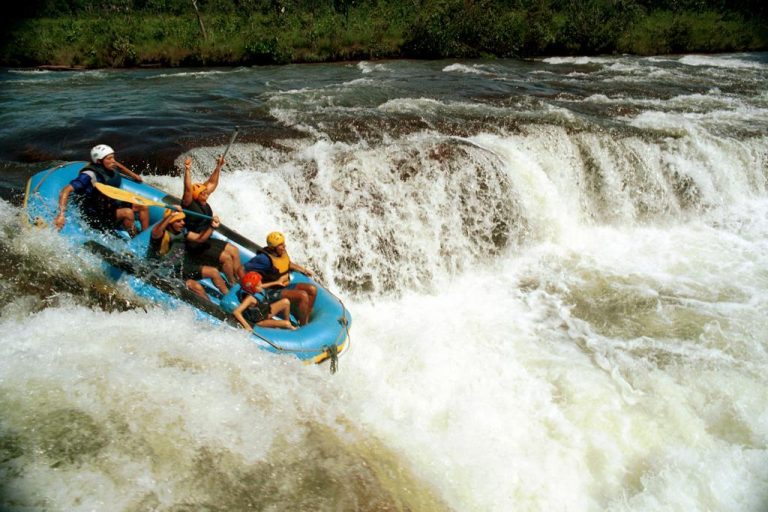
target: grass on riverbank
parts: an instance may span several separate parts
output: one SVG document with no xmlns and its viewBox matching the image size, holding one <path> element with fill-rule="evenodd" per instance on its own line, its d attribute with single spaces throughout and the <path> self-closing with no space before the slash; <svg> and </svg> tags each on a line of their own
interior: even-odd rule
<svg viewBox="0 0 768 512">
<path fill-rule="evenodd" d="M 204 13 L 205 40 L 194 13 L 169 14 L 140 11 L 92 13 L 21 20 L 9 27 L 0 54 L 0 65 L 13 66 L 127 67 L 147 65 L 172 66 L 273 64 L 404 57 L 430 58 L 451 57 L 523 57 L 560 54 L 630 53 L 643 55 L 673 53 L 765 50 L 768 46 L 768 28 L 760 18 L 748 19 L 736 12 L 659 10 L 648 13 L 630 0 L 615 3 L 590 0 L 576 7 L 553 8 L 545 1 L 539 9 L 507 8 L 503 2 L 466 2 L 462 0 L 436 0 L 415 8 L 416 3 L 383 2 L 357 3 L 341 14 L 330 6 L 308 10 L 296 10 L 288 14 L 256 9 L 246 12 Z"/>
<path fill-rule="evenodd" d="M 382 8 L 372 20 L 369 10 L 353 10 L 346 17 L 329 10 L 318 12 L 301 12 L 291 16 L 277 16 L 256 11 L 246 16 L 219 14 L 205 16 L 205 40 L 195 15 L 145 14 L 111 14 L 107 16 L 45 18 L 24 20 L 14 27 L 0 53 L 0 63 L 13 66 L 55 65 L 93 67 L 127 67 L 139 65 L 183 66 L 206 65 L 277 64 L 292 62 L 316 62 L 364 58 L 369 59 L 399 56 L 406 28 L 400 16 L 392 16 Z"/>
</svg>

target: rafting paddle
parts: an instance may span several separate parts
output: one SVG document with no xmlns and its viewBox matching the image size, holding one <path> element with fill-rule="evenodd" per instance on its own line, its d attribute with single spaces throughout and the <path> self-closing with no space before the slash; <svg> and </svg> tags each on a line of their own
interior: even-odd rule
<svg viewBox="0 0 768 512">
<path fill-rule="evenodd" d="M 176 210 L 173 205 L 158 201 L 153 200 L 120 188 L 113 187 L 102 183 L 96 183 L 95 186 L 101 193 L 113 199 L 139 205 L 148 206 L 157 206 L 169 209 Z M 212 219 L 212 217 L 204 214 L 184 209 L 180 210 L 186 214 L 207 219 Z"/>
<path fill-rule="evenodd" d="M 105 195 L 111 198 L 133 204 L 148 206 L 157 206 L 175 210 L 174 205 L 150 199 L 123 189 L 121 189 L 100 183 L 96 183 L 96 188 Z M 261 246 L 246 238 L 242 235 L 222 224 L 216 230 L 231 240 L 252 251 L 255 253 L 263 250 Z M 199 213 L 182 209 L 184 213 L 195 216 L 208 219 L 212 219 L 212 217 Z M 165 196 L 173 199 L 178 200 L 172 196 Z"/>
</svg>

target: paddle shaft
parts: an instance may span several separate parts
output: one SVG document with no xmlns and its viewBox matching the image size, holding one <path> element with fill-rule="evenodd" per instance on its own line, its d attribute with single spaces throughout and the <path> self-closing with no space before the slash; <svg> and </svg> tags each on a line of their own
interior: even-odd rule
<svg viewBox="0 0 768 512">
<path fill-rule="evenodd" d="M 196 212 L 185 209 L 183 209 L 179 210 L 187 215 L 189 215 L 206 219 L 212 219 L 212 216 L 211 216 Z M 162 205 L 164 208 L 175 211 L 179 211 L 171 205 Z"/>
<path fill-rule="evenodd" d="M 226 156 L 229 150 L 236 138 L 238 134 L 239 129 L 236 125 L 234 132 L 231 137 L 227 146 L 221 158 L 224 159 Z"/>
</svg>

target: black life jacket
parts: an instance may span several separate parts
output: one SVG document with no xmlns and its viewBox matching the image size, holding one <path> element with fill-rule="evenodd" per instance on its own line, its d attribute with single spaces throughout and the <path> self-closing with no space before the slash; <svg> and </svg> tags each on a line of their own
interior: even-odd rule
<svg viewBox="0 0 768 512">
<path fill-rule="evenodd" d="M 116 207 L 118 202 L 106 196 L 94 188 L 90 193 L 84 194 L 80 197 L 80 201 L 81 207 L 87 215 L 98 217 L 108 215 L 112 208 Z M 111 170 L 106 168 L 100 164 L 89 164 L 80 171 L 80 174 L 88 174 L 94 176 L 97 182 L 119 188 L 123 179 L 118 170 Z"/>
<path fill-rule="evenodd" d="M 185 222 L 185 226 L 189 231 L 197 233 L 203 233 L 211 224 L 213 220 L 191 215 L 187 215 Z M 185 209 L 212 217 L 213 215 L 212 209 L 208 203 L 203 205 L 194 199 Z"/>
<path fill-rule="evenodd" d="M 248 322 L 255 325 L 259 322 L 271 318 L 271 307 L 262 293 L 259 293 L 252 296 L 258 300 L 257 304 L 252 305 L 244 310 L 243 315 Z M 238 291 L 238 299 L 242 302 L 249 294 L 242 289 Z"/>
<path fill-rule="evenodd" d="M 120 173 L 116 170 L 111 170 L 106 168 L 100 164 L 89 164 L 80 171 L 81 174 L 87 171 L 92 171 L 96 176 L 98 182 L 103 183 L 118 188 L 120 187 L 122 180 Z"/>
</svg>

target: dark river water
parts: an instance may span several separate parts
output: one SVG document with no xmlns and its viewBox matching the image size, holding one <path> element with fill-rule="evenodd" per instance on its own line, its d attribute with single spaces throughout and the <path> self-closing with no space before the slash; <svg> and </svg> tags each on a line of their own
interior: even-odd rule
<svg viewBox="0 0 768 512">
<path fill-rule="evenodd" d="M 0 510 L 381 510 L 764 511 L 768 506 L 768 107 L 768 54 L 705 56 L 552 58 L 533 61 L 393 61 L 223 69 L 74 71 L 0 70 Z M 28 176 L 62 160 L 86 160 L 93 144 L 114 146 L 117 158 L 172 195 L 181 193 L 181 161 L 191 156 L 196 180 L 208 175 L 237 125 L 239 131 L 211 204 L 226 224 L 259 243 L 275 228 L 285 232 L 293 258 L 314 270 L 345 302 L 354 317 L 351 350 L 341 358 L 339 373 L 260 351 L 239 331 L 197 320 L 192 312 L 139 301 L 125 286 L 108 282 L 95 262 L 50 230 L 23 225 L 21 198 Z"/>
</svg>

